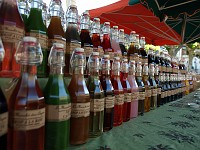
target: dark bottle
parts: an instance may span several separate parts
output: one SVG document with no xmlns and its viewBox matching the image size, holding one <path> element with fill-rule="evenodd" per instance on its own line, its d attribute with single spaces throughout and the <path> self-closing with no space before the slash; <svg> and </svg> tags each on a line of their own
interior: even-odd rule
<svg viewBox="0 0 200 150">
<path fill-rule="evenodd" d="M 64 74 L 66 76 L 71 76 L 73 71 L 71 70 L 73 70 L 70 65 L 70 59 L 73 52 L 74 48 L 79 48 L 81 47 L 80 38 L 80 34 L 79 36 L 77 21 L 78 23 L 78 13 L 77 6 L 75 5 L 70 5 L 68 8 L 66 15 L 67 21 L 67 27 L 65 35 L 66 39 L 66 45 L 65 62 L 65 66 L 66 64 Z"/>
<path fill-rule="evenodd" d="M 145 103 L 144 105 L 145 97 L 145 86 L 142 79 L 142 64 L 140 61 L 137 66 L 136 80 L 138 85 L 139 92 L 138 103 L 138 115 L 143 115 L 145 110 Z"/>
<path fill-rule="evenodd" d="M 118 57 L 114 57 L 114 60 L 112 66 L 112 75 L 111 80 L 114 90 L 115 98 L 114 115 L 114 126 L 118 126 L 122 124 L 123 120 L 123 112 L 124 98 L 124 94 L 122 85 L 120 79 L 120 58 Z"/>
<path fill-rule="evenodd" d="M 91 28 L 93 29 L 91 30 L 92 36 L 92 43 L 94 48 L 99 48 L 97 47 L 101 46 L 100 31 L 100 19 L 98 18 L 94 18 L 92 24 Z"/>
<path fill-rule="evenodd" d="M 142 78 L 145 88 L 145 98 L 144 102 L 145 112 L 149 112 L 150 111 L 151 99 L 152 92 L 151 90 L 151 86 L 149 80 L 149 72 L 148 63 L 145 63 L 143 67 Z"/>
<path fill-rule="evenodd" d="M 127 78 L 128 78 L 129 67 L 128 64 L 128 60 L 127 58 L 123 58 L 121 63 L 121 67 L 120 78 L 123 89 L 124 94 L 123 115 L 123 121 L 125 122 L 130 120 L 131 104 L 131 88 Z"/>
<path fill-rule="evenodd" d="M 102 87 L 104 91 L 105 98 L 104 113 L 104 122 L 103 129 L 104 131 L 108 131 L 113 128 L 114 114 L 114 104 L 115 100 L 114 91 L 110 78 L 110 64 L 109 55 L 103 55 L 102 59 L 101 60 L 101 74 L 100 79 Z"/>
<path fill-rule="evenodd" d="M 47 53 L 48 48 L 48 44 L 47 29 L 43 21 L 42 14 L 42 6 L 43 0 L 38 0 L 40 1 L 33 0 L 31 3 L 31 7 L 30 14 L 27 21 L 26 34 L 26 35 L 34 37 L 38 39 L 42 49 L 43 55 L 43 59 L 42 64 L 38 66 L 37 76 L 40 77 L 45 77 L 47 76 L 47 72 L 48 56 L 48 51 Z"/>
<path fill-rule="evenodd" d="M 32 37 L 24 37 L 22 41 L 19 45 L 16 51 L 15 58 L 17 63 L 21 64 L 21 75 L 16 86 L 11 95 L 9 102 L 9 106 L 8 141 L 8 150 L 42 150 L 44 149 L 45 119 L 45 101 L 41 90 L 37 81 L 37 69 L 36 65 L 42 64 L 42 51 L 39 43 L 36 38 Z"/>
<path fill-rule="evenodd" d="M 99 78 L 99 72 L 100 66 L 99 53 L 97 52 L 92 52 L 89 58 L 88 63 L 89 74 L 87 82 L 87 86 L 90 94 L 90 118 L 89 131 L 90 137 L 95 137 L 100 136 L 103 132 L 104 111 L 104 106 L 105 98 L 104 94 Z"/>
<path fill-rule="evenodd" d="M 48 80 L 44 90 L 45 101 L 46 105 L 46 109 L 45 140 L 45 150 L 59 150 L 57 149 L 67 150 L 69 145 L 69 134 L 70 126 L 71 108 L 70 97 L 64 81 L 63 72 L 63 68 L 65 65 L 65 45 L 64 45 L 60 43 L 54 43 L 52 47 L 48 58 L 50 67 L 50 72 Z"/>
<path fill-rule="evenodd" d="M 160 61 L 161 65 L 160 72 L 165 73 L 166 71 L 166 67 L 164 58 L 164 56 L 165 58 L 164 53 L 161 53 L 160 57 Z"/>
<path fill-rule="evenodd" d="M 24 34 L 24 24 L 22 19 L 18 10 L 17 4 L 17 0 L 1 0 L 0 11 L 0 33 L 2 41 L 4 46 L 5 52 L 5 57 L 3 61 L 2 62 L 2 69 L 0 73 L 0 76 L 3 77 L 19 77 L 20 75 L 20 65 L 16 63 L 16 59 L 15 61 L 14 56 L 17 46 L 18 42 L 23 38 Z"/>
<path fill-rule="evenodd" d="M 160 55 L 158 51 L 155 55 L 155 64 L 157 64 L 159 68 L 159 73 L 161 70 L 161 64 Z"/>
<path fill-rule="evenodd" d="M 154 64 L 155 63 L 154 52 L 152 49 L 149 49 L 148 52 L 148 62 L 149 66 L 150 64 Z"/>
<path fill-rule="evenodd" d="M 148 63 L 148 58 L 147 53 L 145 49 L 145 46 L 146 42 L 145 41 L 145 37 L 141 37 L 140 40 L 140 52 L 142 59 L 142 64 L 145 65 L 143 64 Z"/>
<path fill-rule="evenodd" d="M 158 87 L 154 76 L 155 72 L 155 68 L 153 63 L 151 63 L 150 66 L 149 71 L 150 69 L 149 74 L 149 80 L 151 87 L 151 106 L 150 104 L 151 109 L 153 109 L 157 108 L 157 99 L 158 95 L 157 90 Z"/>
<path fill-rule="evenodd" d="M 159 67 L 156 63 L 155 68 L 155 79 L 157 86 L 157 107 L 158 107 L 163 104 L 161 97 L 161 90 L 162 87 L 160 79 L 159 75 L 160 77 L 159 71 Z"/>
<path fill-rule="evenodd" d="M 84 69 L 86 65 L 86 60 L 84 52 L 84 49 L 80 48 L 75 48 L 70 61 L 71 67 L 72 65 L 73 73 L 72 78 L 68 87 L 68 88 L 71 98 L 72 107 L 71 111 L 70 130 L 70 144 L 75 145 L 86 143 L 87 140 L 89 136 L 89 122 L 90 116 L 89 118 L 90 112 L 90 99 L 89 92 L 86 85 L 84 77 Z"/>
<path fill-rule="evenodd" d="M 30 9 L 28 1 L 24 0 L 18 0 L 18 5 L 19 11 L 23 19 L 25 27 L 26 29 L 28 17 L 30 12 Z"/>
<path fill-rule="evenodd" d="M 2 150 L 6 150 L 7 148 L 7 139 L 8 123 L 8 110 L 7 101 L 2 91 L 2 87 L 0 87 L 0 119 L 1 123 L 0 128 L 0 146 Z M 0 72 L 2 67 L 2 66 L 1 62 L 3 61 L 5 55 L 5 51 L 0 37 Z"/>
<path fill-rule="evenodd" d="M 161 73 L 163 72 L 159 73 L 159 79 L 161 83 L 161 100 L 163 104 L 167 103 L 167 87 L 165 81 L 165 73 Z"/>
<path fill-rule="evenodd" d="M 121 51 L 120 53 L 124 56 L 125 52 L 126 54 L 127 52 L 125 45 L 124 37 L 125 37 L 124 33 L 124 29 L 120 29 L 119 32 L 119 44 Z"/>
<path fill-rule="evenodd" d="M 165 75 L 165 82 L 167 90 L 167 103 L 171 101 L 172 100 L 171 97 L 171 91 L 170 78 L 170 74 L 166 72 Z"/>
</svg>

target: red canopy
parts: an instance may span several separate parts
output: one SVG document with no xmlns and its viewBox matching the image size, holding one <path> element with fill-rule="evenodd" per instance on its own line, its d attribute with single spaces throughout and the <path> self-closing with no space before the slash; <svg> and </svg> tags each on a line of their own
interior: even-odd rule
<svg viewBox="0 0 200 150">
<path fill-rule="evenodd" d="M 132 31 L 136 31 L 137 34 L 146 38 L 146 42 L 150 44 L 159 45 L 176 45 L 180 44 L 181 38 L 179 34 L 171 28 L 164 22 L 160 22 L 159 18 L 153 15 L 153 13 L 141 4 L 139 3 L 134 5 L 128 6 L 128 4 L 129 0 L 121 0 L 117 2 L 106 6 L 95 9 L 89 11 L 91 18 L 93 18 L 97 17 L 101 19 L 101 23 L 103 23 L 107 21 L 111 23 L 111 26 L 116 25 L 125 30 L 125 33 L 129 34 Z"/>
</svg>

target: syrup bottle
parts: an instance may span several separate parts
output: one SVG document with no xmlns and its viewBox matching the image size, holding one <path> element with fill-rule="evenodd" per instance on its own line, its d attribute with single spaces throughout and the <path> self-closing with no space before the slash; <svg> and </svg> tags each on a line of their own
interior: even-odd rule
<svg viewBox="0 0 200 150">
<path fill-rule="evenodd" d="M 142 64 L 145 65 L 143 64 L 148 63 L 148 58 L 145 48 L 146 41 L 145 43 L 145 37 L 140 37 L 140 42 L 139 40 L 140 44 L 140 52 L 142 59 Z"/>
<path fill-rule="evenodd" d="M 15 54 L 15 58 L 17 63 L 21 64 L 21 75 L 15 88 L 10 98 L 9 102 L 9 106 L 8 141 L 8 150 L 44 150 L 44 141 L 45 119 L 45 101 L 41 90 L 37 81 L 37 68 L 36 66 L 42 63 L 42 57 L 43 59 L 42 51 L 37 39 L 33 37 L 24 37 L 21 43 L 20 42 Z"/>
<path fill-rule="evenodd" d="M 119 42 L 119 35 L 118 26 L 113 26 L 113 29 L 111 31 L 111 46 L 114 51 L 115 54 L 120 57 L 122 56 L 121 53 Z"/>
<path fill-rule="evenodd" d="M 89 136 L 89 132 L 90 106 L 90 99 L 89 92 L 86 85 L 84 77 L 84 71 L 86 64 L 86 60 L 84 52 L 84 49 L 80 48 L 75 48 L 70 61 L 71 66 L 73 70 L 73 73 L 72 78 L 68 87 L 69 92 L 71 97 L 72 108 L 71 112 L 70 129 L 70 144 L 75 145 L 86 143 L 87 140 Z"/>
<path fill-rule="evenodd" d="M 0 146 L 2 150 L 6 150 L 7 148 L 7 139 L 8 123 L 8 108 L 6 99 L 1 88 L 3 87 L 0 87 L 0 118 L 1 122 L 0 133 Z M 0 72 L 2 67 L 2 66 L 1 62 L 3 61 L 5 55 L 5 51 L 3 46 L 1 38 L 0 39 Z"/>
<path fill-rule="evenodd" d="M 38 39 L 42 49 L 43 55 L 43 59 L 42 64 L 38 66 L 37 76 L 40 77 L 46 77 L 47 75 L 47 70 L 48 58 L 48 54 L 47 50 L 48 48 L 48 44 L 47 29 L 43 21 L 42 14 L 42 8 L 43 0 L 32 0 L 31 5 L 30 15 L 29 16 L 27 22 L 26 34 L 29 36 L 30 36 L 34 37 Z"/>
<path fill-rule="evenodd" d="M 127 53 L 127 51 L 125 47 L 125 43 L 124 39 L 125 37 L 124 33 L 124 29 L 119 29 L 119 45 L 121 50 L 120 53 L 121 54 L 124 56 L 124 53 Z"/>
<path fill-rule="evenodd" d="M 134 118 L 138 116 L 138 102 L 139 92 L 138 85 L 136 81 L 135 74 L 136 70 L 135 61 L 131 60 L 129 63 L 129 70 L 128 77 L 128 81 L 131 87 L 131 94 L 132 92 L 131 99 L 131 109 L 130 118 Z"/>
<path fill-rule="evenodd" d="M 70 97 L 64 81 L 63 72 L 63 68 L 65 65 L 65 47 L 63 44 L 59 43 L 54 43 L 51 49 L 49 57 L 50 72 L 48 80 L 44 90 L 44 93 L 46 105 L 46 110 L 45 141 L 45 149 L 48 150 L 59 150 L 57 149 L 67 150 L 69 145 L 69 134 L 70 126 L 71 108 Z"/>
<path fill-rule="evenodd" d="M 102 87 L 104 91 L 105 100 L 104 111 L 104 122 L 103 129 L 104 131 L 108 131 L 112 129 L 113 128 L 114 114 L 114 106 L 115 100 L 114 91 L 110 78 L 110 71 L 111 63 L 110 65 L 109 55 L 103 55 L 102 59 L 101 60 L 101 74 L 100 79 Z"/>
<path fill-rule="evenodd" d="M 158 96 L 157 89 L 157 85 L 154 77 L 155 71 L 154 64 L 152 63 L 151 62 L 150 66 L 149 70 L 150 68 L 149 75 L 149 80 L 151 87 L 151 109 L 155 109 L 157 106 L 157 94 Z"/>
<path fill-rule="evenodd" d="M 104 94 L 99 78 L 99 72 L 100 66 L 99 53 L 97 52 L 92 52 L 92 53 L 89 58 L 88 62 L 89 76 L 87 82 L 87 86 L 90 93 L 90 99 L 91 103 L 90 104 L 90 130 L 89 128 L 90 137 L 95 137 L 99 136 L 103 133 L 103 129 L 104 111 L 104 106 L 105 98 Z"/>
<path fill-rule="evenodd" d="M 122 85 L 120 79 L 120 58 L 118 57 L 114 57 L 114 60 L 112 66 L 112 75 L 111 80 L 114 90 L 115 98 L 114 115 L 114 126 L 118 126 L 122 124 L 123 120 L 123 112 L 124 98 L 124 94 Z"/>
<path fill-rule="evenodd" d="M 19 11 L 23 19 L 25 27 L 26 29 L 26 26 L 28 18 L 30 12 L 30 8 L 28 2 L 29 1 L 23 0 L 18 0 L 18 5 Z"/>
<path fill-rule="evenodd" d="M 97 47 L 101 46 L 100 31 L 100 19 L 98 18 L 94 18 L 92 24 L 92 28 L 91 26 L 92 30 L 91 29 L 92 37 L 92 43 L 94 48 L 99 48 Z"/>
<path fill-rule="evenodd" d="M 20 65 L 16 63 L 16 59 L 15 61 L 14 56 L 17 46 L 17 45 L 24 35 L 24 24 L 22 19 L 18 10 L 17 4 L 17 0 L 4 0 L 1 2 L 0 9 L 0 33 L 1 37 L 5 50 L 5 57 L 2 63 L 2 69 L 0 73 L 0 76 L 3 77 L 19 77 L 20 75 Z"/>
</svg>

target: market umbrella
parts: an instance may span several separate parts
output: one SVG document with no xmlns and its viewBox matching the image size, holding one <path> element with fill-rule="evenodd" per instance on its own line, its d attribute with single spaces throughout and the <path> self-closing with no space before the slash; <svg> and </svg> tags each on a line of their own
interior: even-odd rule
<svg viewBox="0 0 200 150">
<path fill-rule="evenodd" d="M 164 44 L 172 45 L 176 45 L 180 43 L 180 35 L 166 24 L 165 22 L 160 22 L 160 19 L 157 17 L 149 10 L 141 4 L 139 0 L 134 0 L 134 5 L 129 5 L 129 0 L 121 0 L 117 2 L 106 6 L 95 9 L 89 11 L 91 18 L 98 17 L 101 19 L 101 23 L 108 21 L 111 23 L 111 26 L 116 25 L 120 27 L 118 28 L 123 28 L 128 35 L 132 30 L 133 30 L 141 36 L 142 36 L 146 37 L 146 42 L 150 44 L 159 45 L 166 45 Z"/>
<path fill-rule="evenodd" d="M 181 35 L 181 43 L 179 44 L 185 44 L 189 43 L 194 42 L 200 39 L 200 0 L 141 0 L 142 5 L 143 4 L 149 9 L 158 17 L 159 17 L 161 22 L 165 22 L 172 28 L 180 35 Z M 134 5 L 134 0 L 130 0 L 129 3 L 130 5 Z"/>
</svg>

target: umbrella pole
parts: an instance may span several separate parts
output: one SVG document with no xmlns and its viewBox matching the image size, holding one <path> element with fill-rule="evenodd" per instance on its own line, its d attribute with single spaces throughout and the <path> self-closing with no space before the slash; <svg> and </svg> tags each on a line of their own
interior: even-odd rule
<svg viewBox="0 0 200 150">
<path fill-rule="evenodd" d="M 184 13 L 183 23 L 181 32 L 181 36 L 182 44 L 184 43 L 185 32 L 186 28 L 187 16 L 187 15 L 188 14 Z"/>
</svg>

